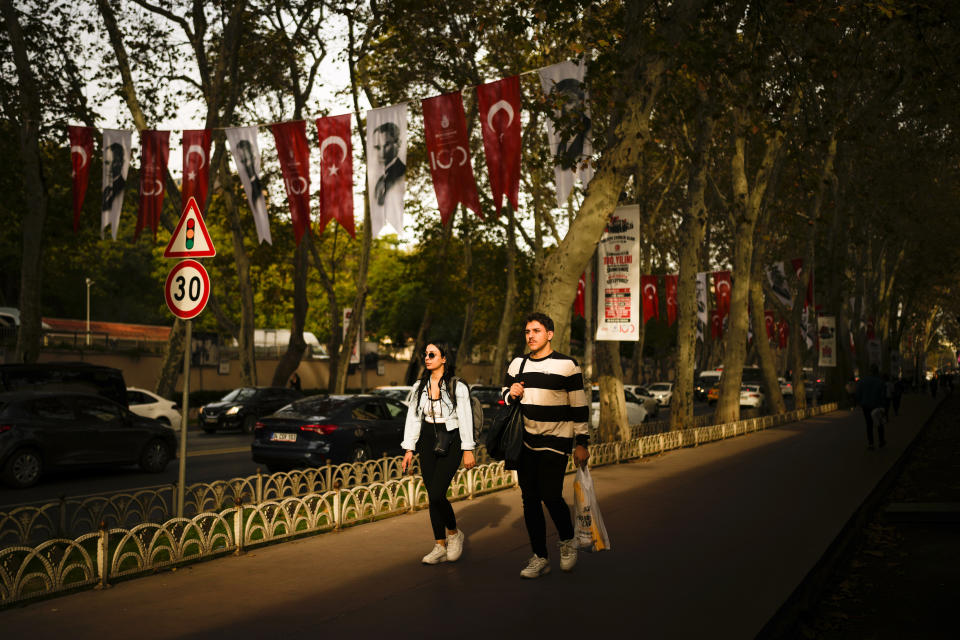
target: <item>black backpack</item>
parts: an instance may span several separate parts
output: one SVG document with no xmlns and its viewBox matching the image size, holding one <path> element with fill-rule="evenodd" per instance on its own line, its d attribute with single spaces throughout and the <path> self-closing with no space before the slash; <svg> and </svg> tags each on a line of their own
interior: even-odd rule
<svg viewBox="0 0 960 640">
<path fill-rule="evenodd" d="M 483 409 L 480 400 L 471 394 L 469 395 L 472 415 L 474 441 L 476 446 L 480 446 L 480 438 L 483 425 Z M 452 382 L 455 395 L 456 385 L 461 382 L 466 385 L 466 382 L 454 375 Z M 467 386 L 469 391 L 469 384 Z"/>
</svg>

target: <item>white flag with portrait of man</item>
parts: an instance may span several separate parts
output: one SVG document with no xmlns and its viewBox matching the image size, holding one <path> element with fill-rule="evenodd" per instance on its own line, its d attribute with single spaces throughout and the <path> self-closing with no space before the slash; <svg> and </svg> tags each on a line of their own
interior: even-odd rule
<svg viewBox="0 0 960 640">
<path fill-rule="evenodd" d="M 104 129 L 103 134 L 103 164 L 101 220 L 101 238 L 105 229 L 111 225 L 112 240 L 116 240 L 119 223 L 119 219 L 123 204 L 126 181 L 130 164 L 132 131 Z"/>
<path fill-rule="evenodd" d="M 708 309 L 707 272 L 701 272 L 697 274 L 695 283 L 696 289 L 697 318 L 696 327 L 698 340 L 705 341 L 705 330 L 708 320 Z"/>
<path fill-rule="evenodd" d="M 407 105 L 405 103 L 367 111 L 366 130 L 368 196 L 371 216 L 371 231 L 374 238 L 387 223 L 399 234 L 403 229 L 403 200 L 405 188 L 405 174 L 407 154 Z"/>
<path fill-rule="evenodd" d="M 246 127 L 226 128 L 225 133 L 230 145 L 238 175 L 244 188 L 253 215 L 259 242 L 273 243 L 270 230 L 265 197 L 266 193 L 261 181 L 261 161 L 257 138 L 258 129 L 255 125 Z"/>
<path fill-rule="evenodd" d="M 558 207 L 565 207 L 576 177 L 585 187 L 593 177 L 592 159 L 592 124 L 588 103 L 588 95 L 585 81 L 585 60 L 578 63 L 566 61 L 539 70 L 542 89 L 553 112 L 552 117 L 548 117 L 545 122 L 551 153 L 554 159 Z"/>
</svg>

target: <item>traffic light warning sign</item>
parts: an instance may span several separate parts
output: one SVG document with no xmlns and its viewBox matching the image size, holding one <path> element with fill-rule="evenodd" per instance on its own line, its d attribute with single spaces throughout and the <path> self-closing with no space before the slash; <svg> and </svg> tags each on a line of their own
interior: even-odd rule
<svg viewBox="0 0 960 640">
<path fill-rule="evenodd" d="M 208 232 L 195 199 L 191 197 L 187 203 L 176 227 L 164 252 L 164 258 L 187 258 L 212 257 L 216 255 L 216 251 Z"/>
</svg>

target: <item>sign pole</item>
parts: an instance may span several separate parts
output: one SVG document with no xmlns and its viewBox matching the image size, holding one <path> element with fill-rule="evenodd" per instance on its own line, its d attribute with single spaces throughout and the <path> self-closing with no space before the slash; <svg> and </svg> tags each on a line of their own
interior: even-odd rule
<svg viewBox="0 0 960 640">
<path fill-rule="evenodd" d="M 179 452 L 179 465 L 177 507 L 177 517 L 183 518 L 184 514 L 185 490 L 186 454 L 187 429 L 189 408 L 190 359 L 192 347 L 192 320 L 187 319 L 185 323 L 184 362 L 181 429 Z"/>
</svg>

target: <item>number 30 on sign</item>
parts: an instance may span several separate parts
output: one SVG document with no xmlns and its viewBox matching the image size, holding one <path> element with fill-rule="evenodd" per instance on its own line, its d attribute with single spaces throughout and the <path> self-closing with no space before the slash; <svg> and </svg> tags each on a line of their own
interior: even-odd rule
<svg viewBox="0 0 960 640">
<path fill-rule="evenodd" d="M 209 296 L 210 286 L 209 277 L 203 265 L 194 260 L 184 260 L 175 265 L 166 279 L 165 288 L 165 297 L 168 308 L 176 316 L 182 319 L 190 319 L 198 315 L 206 306 Z"/>
</svg>

